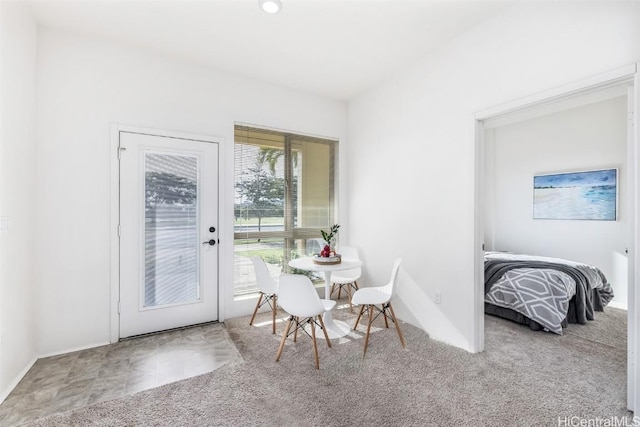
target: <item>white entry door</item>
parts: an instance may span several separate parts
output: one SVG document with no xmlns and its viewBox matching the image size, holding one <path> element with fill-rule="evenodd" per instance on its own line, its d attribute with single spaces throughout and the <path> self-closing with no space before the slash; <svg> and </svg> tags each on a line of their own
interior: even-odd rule
<svg viewBox="0 0 640 427">
<path fill-rule="evenodd" d="M 119 132 L 120 156 L 120 338 L 200 323 L 218 320 L 218 143 L 128 132 Z"/>
</svg>

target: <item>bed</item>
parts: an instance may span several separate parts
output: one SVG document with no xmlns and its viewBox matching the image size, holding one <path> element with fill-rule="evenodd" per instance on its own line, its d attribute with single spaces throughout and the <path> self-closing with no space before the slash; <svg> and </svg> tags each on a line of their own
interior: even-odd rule
<svg viewBox="0 0 640 427">
<path fill-rule="evenodd" d="M 534 330 L 543 330 L 561 335 L 569 323 L 585 324 L 594 318 L 594 311 L 602 311 L 613 297 L 613 290 L 601 270 L 594 266 L 563 259 L 502 252 L 486 252 L 484 259 L 485 287 L 485 313 L 491 314 L 527 325 Z"/>
</svg>

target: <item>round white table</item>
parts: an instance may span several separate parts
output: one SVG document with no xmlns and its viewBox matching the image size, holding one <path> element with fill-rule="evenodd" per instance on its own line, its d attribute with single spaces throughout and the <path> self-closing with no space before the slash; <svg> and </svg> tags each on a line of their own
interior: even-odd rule
<svg viewBox="0 0 640 427">
<path fill-rule="evenodd" d="M 334 264 L 330 265 L 313 263 L 313 257 L 303 257 L 289 261 L 289 266 L 296 269 L 308 271 L 320 271 L 324 273 L 325 283 L 325 299 L 330 299 L 331 283 L 331 275 L 333 271 L 346 270 L 359 267 L 363 265 L 363 261 L 352 258 L 342 258 L 341 264 Z M 330 339 L 342 337 L 348 334 L 351 329 L 347 323 L 340 321 L 333 321 L 331 311 L 327 311 L 323 316 L 323 321 L 327 330 L 327 333 Z M 324 334 L 320 334 L 319 337 L 324 339 Z"/>
</svg>

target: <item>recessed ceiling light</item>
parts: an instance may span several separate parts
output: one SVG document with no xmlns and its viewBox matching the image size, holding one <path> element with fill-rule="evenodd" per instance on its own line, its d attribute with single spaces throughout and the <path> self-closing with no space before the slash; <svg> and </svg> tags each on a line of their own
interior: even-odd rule
<svg viewBox="0 0 640 427">
<path fill-rule="evenodd" d="M 277 13 L 281 10 L 282 6 L 282 4 L 280 0 L 259 0 L 259 4 L 262 10 L 263 10 L 268 13 L 273 14 Z"/>
</svg>

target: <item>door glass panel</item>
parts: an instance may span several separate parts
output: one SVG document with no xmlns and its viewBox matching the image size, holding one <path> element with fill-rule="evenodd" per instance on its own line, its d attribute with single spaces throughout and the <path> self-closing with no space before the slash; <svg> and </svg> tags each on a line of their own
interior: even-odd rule
<svg viewBox="0 0 640 427">
<path fill-rule="evenodd" d="M 170 304 L 194 302 L 200 299 L 199 274 L 198 206 L 197 194 L 198 157 L 171 154 L 145 153 L 145 250 L 144 307 L 151 307 Z"/>
</svg>

